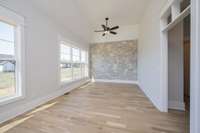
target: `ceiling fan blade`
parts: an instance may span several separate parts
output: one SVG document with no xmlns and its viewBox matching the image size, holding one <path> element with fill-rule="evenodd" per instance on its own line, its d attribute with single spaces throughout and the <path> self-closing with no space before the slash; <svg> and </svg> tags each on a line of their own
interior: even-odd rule
<svg viewBox="0 0 200 133">
<path fill-rule="evenodd" d="M 108 28 L 104 25 L 102 25 L 102 27 L 104 30 L 105 32 L 107 29 Z"/>
<path fill-rule="evenodd" d="M 117 33 L 118 32 L 110 31 L 110 33 L 116 35 Z"/>
<path fill-rule="evenodd" d="M 97 31 L 93 31 L 96 32 L 104 32 L 104 30 L 95 30 Z"/>
<path fill-rule="evenodd" d="M 113 27 L 109 30 L 115 30 L 119 28 L 119 26 L 114 26 L 116 27 Z"/>
<path fill-rule="evenodd" d="M 107 33 L 103 33 L 102 36 L 105 36 L 106 34 Z"/>
</svg>

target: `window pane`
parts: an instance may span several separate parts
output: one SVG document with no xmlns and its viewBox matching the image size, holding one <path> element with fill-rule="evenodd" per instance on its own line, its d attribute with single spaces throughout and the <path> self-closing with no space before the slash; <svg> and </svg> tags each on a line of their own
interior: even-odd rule
<svg viewBox="0 0 200 133">
<path fill-rule="evenodd" d="M 15 53 L 14 36 L 14 31 L 15 27 L 6 23 L 0 21 L 0 98 L 7 96 L 10 96 L 15 95 L 16 91 L 15 86 L 16 79 L 15 78 L 15 63 L 16 65 L 15 58 Z"/>
<path fill-rule="evenodd" d="M 72 49 L 73 62 L 80 62 L 80 53 L 79 49 L 76 48 L 72 48 Z"/>
<path fill-rule="evenodd" d="M 72 67 L 71 63 L 65 63 L 67 64 L 62 64 L 60 65 L 61 69 L 61 81 L 68 81 L 72 80 Z"/>
<path fill-rule="evenodd" d="M 88 77 L 88 61 L 87 56 L 88 58 L 88 53 L 86 51 L 82 51 L 81 53 L 81 57 L 82 69 L 82 77 Z"/>
<path fill-rule="evenodd" d="M 74 63 L 73 66 L 73 78 L 76 79 L 81 78 L 81 64 L 79 63 Z"/>
<path fill-rule="evenodd" d="M 71 48 L 70 47 L 65 45 L 66 44 L 61 44 L 61 61 L 63 61 L 67 62 L 71 61 Z"/>
<path fill-rule="evenodd" d="M 82 63 L 86 63 L 86 53 L 87 52 L 83 51 L 81 53 L 81 61 Z"/>
<path fill-rule="evenodd" d="M 88 76 L 87 73 L 87 64 L 82 64 L 82 77 L 87 77 Z"/>
<path fill-rule="evenodd" d="M 84 66 L 84 71 L 83 72 L 85 77 L 86 77 L 90 76 L 88 74 L 88 65 L 86 63 Z"/>
<path fill-rule="evenodd" d="M 0 21 L 0 39 L 12 42 L 14 42 L 14 32 L 13 32 L 15 27 L 4 22 Z"/>
</svg>

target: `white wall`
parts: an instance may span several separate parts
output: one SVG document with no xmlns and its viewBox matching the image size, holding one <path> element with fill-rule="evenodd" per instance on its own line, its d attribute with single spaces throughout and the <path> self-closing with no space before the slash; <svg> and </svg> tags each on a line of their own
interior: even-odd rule
<svg viewBox="0 0 200 133">
<path fill-rule="evenodd" d="M 182 22 L 178 24 L 175 27 L 169 31 L 168 36 L 168 41 L 169 39 L 168 46 L 168 87 L 169 99 L 168 97 L 169 108 L 174 109 L 183 110 L 185 109 L 184 102 L 184 77 L 183 68 L 184 64 L 183 53 L 183 22 Z"/>
<path fill-rule="evenodd" d="M 26 81 L 25 86 L 26 94 L 25 99 L 20 100 L 16 102 L 9 104 L 0 106 L 0 122 L 4 121 L 29 109 L 48 100 L 48 99 L 53 98 L 60 95 L 70 88 L 75 86 L 72 84 L 62 89 L 60 88 L 59 79 L 59 54 L 58 35 L 60 35 L 78 43 L 83 48 L 88 49 L 88 45 L 80 39 L 73 35 L 65 29 L 61 27 L 55 23 L 36 8 L 32 5 L 31 5 L 29 1 L 25 0 L 7 0 L 0 2 L 0 5 L 3 5 L 8 8 L 25 17 L 25 35 L 26 55 L 25 59 L 26 63 Z"/>
<path fill-rule="evenodd" d="M 130 40 L 137 40 L 139 35 L 138 31 L 139 29 L 138 30 L 139 26 L 137 25 L 131 25 L 127 26 L 119 26 L 121 27 L 117 30 L 115 31 L 119 34 L 115 35 L 110 34 L 103 37 L 102 34 L 104 33 L 95 33 L 93 34 L 93 38 L 92 43 L 96 43 L 109 42 L 119 41 Z"/>
<path fill-rule="evenodd" d="M 152 1 L 148 8 L 147 8 L 143 18 L 140 25 L 139 36 L 139 43 L 138 48 L 139 46 L 138 53 L 139 53 L 138 58 L 138 77 L 139 83 L 141 88 L 153 103 L 159 110 L 163 111 L 162 105 L 161 88 L 162 90 L 161 84 L 162 86 L 161 75 L 161 55 L 160 34 L 160 14 L 162 7 L 167 0 L 152 0 Z"/>
</svg>

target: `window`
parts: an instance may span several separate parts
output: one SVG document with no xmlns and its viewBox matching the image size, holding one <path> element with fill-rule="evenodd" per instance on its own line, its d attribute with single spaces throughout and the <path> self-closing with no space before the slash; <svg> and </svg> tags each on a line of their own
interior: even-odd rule
<svg viewBox="0 0 200 133">
<path fill-rule="evenodd" d="M 81 63 L 86 63 L 86 59 L 87 61 L 86 56 L 86 52 L 85 51 L 81 51 Z"/>
<path fill-rule="evenodd" d="M 88 70 L 87 56 L 87 52 L 80 49 L 81 48 L 74 47 L 71 45 L 64 42 L 62 42 L 60 48 L 61 46 L 60 55 L 61 65 L 60 63 L 61 71 L 61 82 L 68 82 L 73 80 L 77 80 L 88 76 L 88 74 L 86 74 Z"/>
<path fill-rule="evenodd" d="M 22 46 L 22 35 L 23 28 L 22 28 L 24 21 L 22 17 L 2 7 L 0 7 L 1 12 L 0 15 L 0 104 L 8 103 L 11 101 L 15 100 L 15 99 L 23 96 L 23 88 L 22 83 L 24 78 L 23 77 L 24 72 L 22 66 L 23 60 L 22 55 L 23 51 Z"/>
<path fill-rule="evenodd" d="M 74 63 L 79 63 L 80 61 L 80 52 L 78 48 L 72 48 L 72 52 L 73 60 Z"/>
<path fill-rule="evenodd" d="M 16 80 L 15 75 L 15 61 L 16 63 L 15 56 L 15 52 L 14 35 L 14 31 L 15 27 L 14 26 L 1 21 L 0 22 L 0 95 L 1 99 L 3 97 L 10 96 L 14 95 L 16 91 L 15 84 Z"/>
<path fill-rule="evenodd" d="M 81 51 L 81 58 L 82 72 L 82 76 L 84 77 L 88 77 L 88 58 L 87 60 L 88 56 L 88 55 L 86 51 Z"/>
<path fill-rule="evenodd" d="M 61 44 L 61 60 L 65 61 L 66 62 L 70 62 L 71 60 L 71 48 L 68 46 L 64 44 Z"/>
<path fill-rule="evenodd" d="M 78 79 L 81 78 L 81 66 L 80 59 L 81 61 L 80 54 L 80 50 L 77 48 L 72 48 L 73 63 L 73 77 L 74 79 Z"/>
<path fill-rule="evenodd" d="M 71 56 L 71 48 L 63 43 L 62 45 L 61 43 L 61 57 L 60 55 L 61 59 L 61 65 L 60 63 L 61 71 L 61 81 L 68 81 L 72 80 L 72 71 Z"/>
</svg>

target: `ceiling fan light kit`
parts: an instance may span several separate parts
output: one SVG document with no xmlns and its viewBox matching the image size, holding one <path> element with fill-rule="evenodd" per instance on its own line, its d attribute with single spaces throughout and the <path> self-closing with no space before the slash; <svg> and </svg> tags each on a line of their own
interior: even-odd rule
<svg viewBox="0 0 200 133">
<path fill-rule="evenodd" d="M 118 35 L 117 34 L 117 32 L 113 31 L 119 29 L 119 26 L 115 26 L 111 28 L 108 26 L 108 24 L 109 18 L 105 18 L 106 22 L 105 26 L 103 23 L 101 26 L 103 29 L 104 30 L 97 30 L 94 32 L 103 32 L 102 36 L 104 36 L 108 34 Z"/>
</svg>

